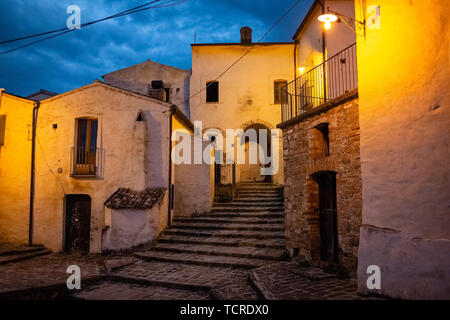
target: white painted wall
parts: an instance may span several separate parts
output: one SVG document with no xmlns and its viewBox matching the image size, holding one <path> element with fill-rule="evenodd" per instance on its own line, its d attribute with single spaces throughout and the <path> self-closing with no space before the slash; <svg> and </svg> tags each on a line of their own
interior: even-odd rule
<svg viewBox="0 0 450 320">
<path fill-rule="evenodd" d="M 256 45 L 252 51 L 219 79 L 219 103 L 206 103 L 206 90 L 196 94 L 206 86 L 206 82 L 214 79 L 240 57 L 248 51 L 250 47 L 245 45 L 209 45 L 203 46 L 193 45 L 192 50 L 191 105 L 191 121 L 203 120 L 203 129 L 215 128 L 223 130 L 228 129 L 246 129 L 250 124 L 260 123 L 273 130 L 281 120 L 281 104 L 274 104 L 274 81 L 281 79 L 292 81 L 294 77 L 294 66 L 293 62 L 294 44 L 274 44 L 270 45 Z M 274 182 L 283 184 L 283 161 L 281 156 L 279 173 L 274 177 Z"/>
<path fill-rule="evenodd" d="M 323 23 L 317 20 L 318 16 L 322 14 L 322 6 L 317 6 L 313 13 L 308 19 L 306 24 L 296 38 L 299 43 L 297 50 L 297 67 L 305 67 L 306 71 L 323 62 Z M 326 60 L 350 45 L 356 42 L 356 36 L 343 22 L 339 23 L 335 22 L 329 30 L 325 30 L 325 58 Z M 330 11 L 331 10 L 352 18 L 356 17 L 355 16 L 354 4 L 353 0 L 329 0 L 325 2 L 325 12 L 329 6 Z M 347 17 L 346 21 L 351 21 Z"/>
<path fill-rule="evenodd" d="M 96 254 L 102 250 L 102 232 L 105 218 L 104 203 L 107 198 L 120 187 L 136 188 L 136 181 L 148 187 L 168 187 L 168 173 L 169 122 L 168 115 L 169 104 L 114 88 L 96 81 L 95 83 L 41 102 L 38 119 L 37 132 L 36 167 L 35 224 L 34 242 L 42 244 L 55 251 L 63 249 L 64 211 L 64 194 L 88 194 L 91 198 L 91 232 L 90 251 Z M 33 105 L 29 101 L 3 93 L 0 112 L 7 115 L 7 124 L 6 145 L 1 147 L 0 164 L 0 241 L 28 242 L 28 234 L 30 153 L 31 144 L 29 132 Z M 70 163 L 71 149 L 75 141 L 75 119 L 88 116 L 97 118 L 99 125 L 97 146 L 104 149 L 104 176 L 96 179 L 71 178 L 70 173 Z M 140 152 L 134 142 L 142 142 L 142 130 L 145 130 L 145 161 L 144 172 L 139 172 L 142 167 Z M 145 129 L 137 127 L 136 120 L 138 112 L 143 112 L 145 120 Z M 58 124 L 57 129 L 53 129 L 52 124 Z"/>
<path fill-rule="evenodd" d="M 167 215 L 167 202 L 162 200 L 160 204 L 156 204 L 153 208 L 144 210 L 134 209 L 110 209 L 106 208 L 107 214 L 111 217 L 108 219 L 110 222 L 109 227 L 103 234 L 103 239 L 102 250 L 112 250 L 116 251 L 120 250 L 129 249 L 144 244 L 151 244 L 156 238 L 161 231 L 160 228 L 161 220 L 164 220 Z M 165 200 L 167 197 L 167 190 L 164 196 Z"/>
</svg>

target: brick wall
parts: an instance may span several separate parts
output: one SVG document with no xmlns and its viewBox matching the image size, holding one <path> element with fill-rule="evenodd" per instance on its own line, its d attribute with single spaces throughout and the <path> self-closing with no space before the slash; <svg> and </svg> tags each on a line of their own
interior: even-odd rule
<svg viewBox="0 0 450 320">
<path fill-rule="evenodd" d="M 336 172 L 337 222 L 338 231 L 339 263 L 352 272 L 356 271 L 362 208 L 359 128 L 358 101 L 357 94 L 348 96 L 340 102 L 336 102 L 318 108 L 308 115 L 304 115 L 288 125 L 284 124 L 280 125 L 283 130 L 283 135 L 285 186 L 284 194 L 285 200 L 287 246 L 293 253 L 297 253 L 316 265 L 321 265 L 320 256 L 321 239 L 320 235 L 319 200 L 319 189 L 318 185 L 311 175 L 322 171 L 331 171 Z M 327 155 L 324 137 L 317 127 L 328 122 L 329 155 Z"/>
</svg>

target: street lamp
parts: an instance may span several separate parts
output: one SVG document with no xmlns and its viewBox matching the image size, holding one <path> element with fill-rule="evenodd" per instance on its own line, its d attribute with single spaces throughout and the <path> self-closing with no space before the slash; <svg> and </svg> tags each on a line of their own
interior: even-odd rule
<svg viewBox="0 0 450 320">
<path fill-rule="evenodd" d="M 324 28 L 328 31 L 331 27 L 331 23 L 334 22 L 344 22 L 344 23 L 350 30 L 356 34 L 358 30 L 362 30 L 365 36 L 365 25 L 366 25 L 365 21 L 362 22 L 355 19 L 331 10 L 327 6 L 327 13 L 323 14 L 321 14 L 318 18 L 318 20 L 324 23 Z M 351 26 L 352 23 L 355 27 L 355 29 L 354 30 Z M 345 19 L 346 17 L 348 21 Z"/>
<path fill-rule="evenodd" d="M 327 13 L 329 14 L 323 14 L 318 17 L 318 20 L 324 23 L 324 26 L 327 30 L 331 28 L 331 22 L 334 22 L 338 20 L 338 18 L 336 15 Z"/>
</svg>

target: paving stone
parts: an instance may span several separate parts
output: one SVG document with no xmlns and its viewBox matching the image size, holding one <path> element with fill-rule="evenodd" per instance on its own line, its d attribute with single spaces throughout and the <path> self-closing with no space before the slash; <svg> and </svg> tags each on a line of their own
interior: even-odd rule
<svg viewBox="0 0 450 320">
<path fill-rule="evenodd" d="M 60 283 L 65 283 L 69 275 L 65 272 L 70 265 L 76 265 L 80 267 L 82 278 L 102 274 L 104 269 L 101 255 L 53 254 L 32 258 L 31 259 L 0 266 L 0 292 L 17 290 L 40 287 Z"/>
<path fill-rule="evenodd" d="M 74 298 L 89 300 L 180 300 L 208 300 L 210 297 L 209 293 L 204 291 L 195 291 L 183 289 L 171 288 L 156 286 L 148 286 L 136 284 L 125 283 L 110 281 L 106 281 L 99 284 L 96 284 L 84 289 L 77 293 L 73 294 Z"/>
<path fill-rule="evenodd" d="M 312 299 L 317 300 L 357 300 L 364 298 L 357 296 L 357 281 L 354 279 L 339 279 L 333 276 L 328 278 L 322 277 L 315 280 L 309 279 L 305 277 L 306 271 L 294 262 L 280 262 L 260 267 L 250 271 L 250 278 L 254 285 L 258 290 L 266 299 L 275 300 L 308 300 Z M 314 268 L 310 274 L 319 274 L 319 271 Z"/>
</svg>

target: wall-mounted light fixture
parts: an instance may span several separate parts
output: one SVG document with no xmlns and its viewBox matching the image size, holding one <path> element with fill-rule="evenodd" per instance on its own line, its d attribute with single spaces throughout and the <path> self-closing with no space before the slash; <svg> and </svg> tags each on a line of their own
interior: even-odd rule
<svg viewBox="0 0 450 320">
<path fill-rule="evenodd" d="M 364 36 L 365 34 L 365 25 L 366 27 L 365 19 L 363 22 L 356 20 L 352 18 L 331 10 L 327 6 L 327 13 L 323 14 L 321 14 L 318 18 L 318 20 L 324 23 L 324 28 L 327 30 L 331 28 L 331 24 L 332 22 L 336 22 L 340 23 L 341 21 L 353 32 L 358 35 L 358 31 L 362 31 Z M 355 25 L 354 29 L 351 25 Z"/>
<path fill-rule="evenodd" d="M 324 23 L 324 28 L 327 29 L 327 30 L 331 28 L 331 23 L 337 21 L 338 19 L 338 17 L 336 15 L 327 13 L 329 14 L 323 14 L 318 17 L 318 20 Z"/>
</svg>

